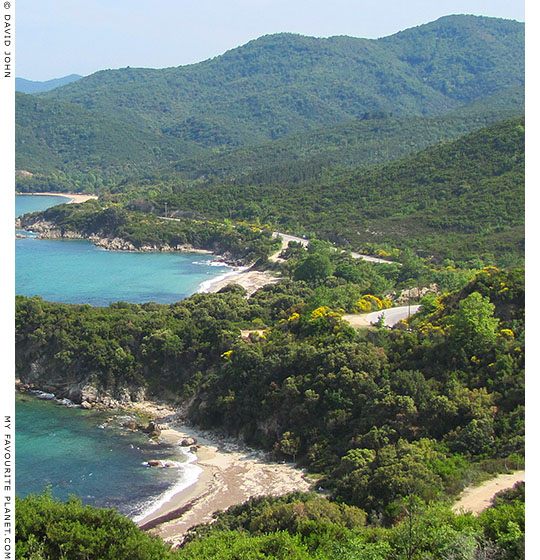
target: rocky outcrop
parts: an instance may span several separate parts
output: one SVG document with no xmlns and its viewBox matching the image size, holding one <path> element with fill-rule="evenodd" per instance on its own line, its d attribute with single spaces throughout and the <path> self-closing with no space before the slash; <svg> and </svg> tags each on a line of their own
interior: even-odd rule
<svg viewBox="0 0 540 560">
<path fill-rule="evenodd" d="M 113 387 L 104 387 L 96 375 L 90 374 L 81 379 L 75 377 L 75 373 L 61 372 L 51 364 L 44 357 L 23 368 L 20 361 L 17 370 L 18 380 L 18 388 L 21 392 L 37 390 L 53 394 L 58 399 L 66 399 L 85 408 L 122 408 L 129 407 L 132 403 L 144 401 L 146 397 L 146 388 L 139 385 L 119 384 Z"/>
<path fill-rule="evenodd" d="M 38 234 L 38 239 L 85 239 L 104 249 L 118 251 L 157 252 L 193 252 L 205 254 L 213 254 L 214 251 L 206 249 L 198 249 L 189 244 L 184 244 L 170 245 L 166 243 L 158 245 L 145 245 L 137 247 L 129 241 L 118 237 L 112 238 L 98 235 L 94 233 L 90 234 L 86 234 L 67 229 L 62 228 L 52 222 L 29 215 L 16 218 L 15 223 L 16 229 L 26 230 Z M 233 258 L 229 259 L 226 255 L 222 257 L 223 262 L 229 262 Z"/>
<path fill-rule="evenodd" d="M 116 237 L 111 239 L 109 238 L 100 238 L 94 235 L 88 237 L 89 240 L 93 242 L 97 246 L 108 250 L 121 251 L 137 251 L 138 249 L 131 243 L 123 239 Z"/>
<path fill-rule="evenodd" d="M 242 266 L 247 264 L 245 259 L 235 257 L 230 252 L 224 251 L 216 244 L 210 249 L 196 248 L 189 244 L 168 245 L 167 243 L 137 246 L 131 242 L 119 237 L 108 237 L 94 233 L 88 234 L 63 228 L 54 223 L 29 214 L 16 219 L 15 224 L 16 229 L 25 230 L 38 234 L 37 239 L 85 239 L 104 249 L 114 251 L 153 252 L 191 252 L 203 254 L 213 254 L 220 255 L 218 261 L 234 266 Z"/>
</svg>

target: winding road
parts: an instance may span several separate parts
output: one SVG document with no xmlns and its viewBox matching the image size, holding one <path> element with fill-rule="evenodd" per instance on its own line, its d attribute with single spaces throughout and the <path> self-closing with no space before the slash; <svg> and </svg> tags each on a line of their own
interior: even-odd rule
<svg viewBox="0 0 540 560">
<path fill-rule="evenodd" d="M 385 309 L 365 314 L 349 314 L 343 315 L 343 319 L 349 323 L 352 327 L 368 327 L 378 322 L 381 315 L 384 315 L 384 325 L 388 327 L 393 327 L 400 321 L 406 319 L 417 312 L 421 305 L 409 305 Z"/>
<path fill-rule="evenodd" d="M 290 241 L 293 241 L 301 244 L 306 248 L 309 244 L 309 240 L 304 238 L 291 235 L 280 232 L 273 232 L 272 236 L 273 238 L 282 237 L 282 247 L 277 253 L 269 257 L 269 260 L 274 261 L 279 260 L 279 253 L 283 250 L 287 248 Z M 360 259 L 371 262 L 383 264 L 400 264 L 395 262 L 375 257 L 354 252 L 352 252 L 351 256 L 356 259 Z M 334 250 L 338 250 L 335 247 Z"/>
</svg>

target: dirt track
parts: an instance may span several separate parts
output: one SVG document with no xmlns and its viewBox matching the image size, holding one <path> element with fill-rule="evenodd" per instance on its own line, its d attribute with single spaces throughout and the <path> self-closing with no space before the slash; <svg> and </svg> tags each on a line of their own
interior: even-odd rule
<svg viewBox="0 0 540 560">
<path fill-rule="evenodd" d="M 501 475 L 477 487 L 470 487 L 463 492 L 460 499 L 453 507 L 453 511 L 457 512 L 461 511 L 468 512 L 479 513 L 491 505 L 492 500 L 495 494 L 503 490 L 513 487 L 516 482 L 525 480 L 525 471 L 517 471 L 512 474 Z"/>
</svg>

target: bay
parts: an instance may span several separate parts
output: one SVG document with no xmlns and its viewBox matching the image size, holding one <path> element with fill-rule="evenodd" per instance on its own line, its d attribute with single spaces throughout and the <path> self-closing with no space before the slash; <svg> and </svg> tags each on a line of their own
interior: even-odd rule
<svg viewBox="0 0 540 560">
<path fill-rule="evenodd" d="M 150 253 L 110 251 L 96 247 L 91 242 L 83 240 L 41 240 L 31 236 L 16 239 L 16 294 L 30 296 L 38 295 L 49 301 L 68 303 L 86 303 L 98 306 L 105 306 L 111 302 L 122 301 L 133 303 L 155 302 L 160 303 L 172 303 L 197 292 L 202 284 L 216 279 L 231 269 L 215 262 L 212 255 L 192 253 Z M 16 216 L 65 202 L 66 198 L 42 196 L 16 195 Z"/>
<path fill-rule="evenodd" d="M 44 401 L 25 394 L 17 394 L 16 399 L 16 489 L 19 496 L 42 492 L 48 486 L 54 497 L 64 500 L 72 494 L 79 496 L 85 504 L 114 508 L 131 517 L 136 517 L 156 506 L 171 493 L 191 484 L 197 479 L 200 469 L 191 463 L 196 457 L 177 447 L 157 446 L 141 433 L 132 432 L 121 427 L 122 420 L 107 422 L 108 417 L 122 415 L 59 406 L 55 401 Z M 212 256 L 197 254 L 119 252 L 103 250 L 84 240 L 41 240 L 31 236 L 16 239 L 16 293 L 29 296 L 38 295 L 49 301 L 103 305 L 114 301 L 170 303 L 184 298 L 197 291 L 202 283 L 214 280 L 230 269 L 215 265 Z M 25 195 L 16 195 L 16 216 L 67 202 L 66 197 Z M 149 459 L 172 460 L 172 468 L 149 468 L 146 464 Z"/>
<path fill-rule="evenodd" d="M 136 517 L 149 508 L 173 487 L 186 486 L 195 481 L 201 468 L 189 463 L 195 458 L 180 448 L 153 444 L 145 435 L 122 427 L 122 423 L 130 419 L 125 414 L 68 408 L 24 394 L 16 394 L 16 491 L 19 496 L 42 492 L 48 487 L 54 497 L 65 501 L 71 495 L 77 495 L 83 503 L 103 507 L 113 507 L 125 515 Z M 152 459 L 171 462 L 168 468 L 149 468 L 146 463 Z"/>
</svg>

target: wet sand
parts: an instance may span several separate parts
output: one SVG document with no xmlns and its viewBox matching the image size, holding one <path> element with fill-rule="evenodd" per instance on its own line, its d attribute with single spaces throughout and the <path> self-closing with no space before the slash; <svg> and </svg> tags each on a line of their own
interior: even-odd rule
<svg viewBox="0 0 540 560">
<path fill-rule="evenodd" d="M 135 408 L 148 413 L 158 412 L 158 423 L 167 422 L 168 427 L 162 431 L 161 438 L 168 443 L 180 443 L 183 439 L 196 438 L 197 465 L 203 469 L 196 483 L 178 492 L 154 511 L 137 521 L 140 527 L 157 535 L 172 544 L 181 544 L 187 530 L 194 525 L 211 521 L 213 513 L 241 503 L 254 496 L 267 495 L 280 495 L 298 490 L 307 492 L 313 484 L 305 478 L 305 472 L 292 464 L 271 462 L 263 452 L 250 449 L 236 441 L 219 438 L 214 434 L 182 425 L 176 425 L 174 411 L 163 406 L 157 412 L 148 402 Z"/>
</svg>

